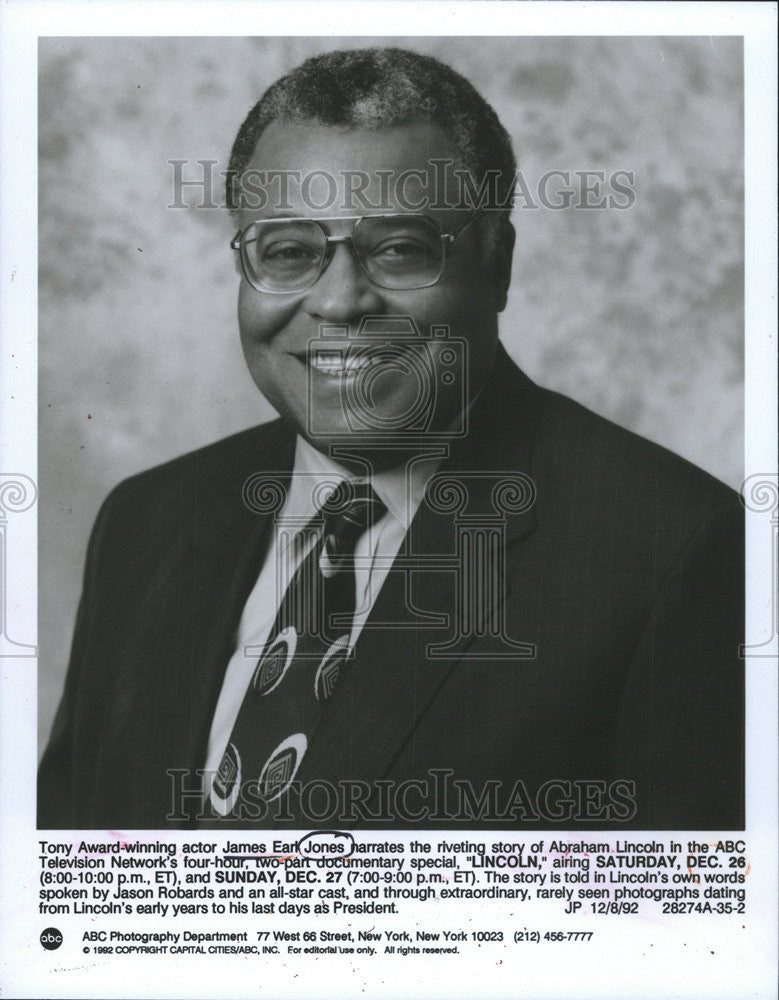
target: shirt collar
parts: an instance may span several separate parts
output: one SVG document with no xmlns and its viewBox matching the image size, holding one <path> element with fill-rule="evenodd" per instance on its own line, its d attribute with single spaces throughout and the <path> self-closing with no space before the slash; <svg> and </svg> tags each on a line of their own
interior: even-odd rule
<svg viewBox="0 0 779 1000">
<path fill-rule="evenodd" d="M 302 526 L 314 515 L 330 493 L 345 479 L 363 483 L 368 477 L 355 475 L 316 449 L 298 435 L 291 484 L 281 518 Z M 407 531 L 422 500 L 428 482 L 440 464 L 441 457 L 420 459 L 375 474 L 371 479 L 371 485 L 393 518 Z M 319 489 L 322 483 L 333 484 L 331 489 Z"/>
</svg>

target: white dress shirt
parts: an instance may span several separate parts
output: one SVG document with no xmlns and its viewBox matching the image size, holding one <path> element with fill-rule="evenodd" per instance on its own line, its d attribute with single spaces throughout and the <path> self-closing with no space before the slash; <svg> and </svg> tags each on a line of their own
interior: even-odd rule
<svg viewBox="0 0 779 1000">
<path fill-rule="evenodd" d="M 318 541 L 317 533 L 304 529 L 329 495 L 347 478 L 362 483 L 366 478 L 353 475 L 299 437 L 297 441 L 293 473 L 286 501 L 278 518 L 266 558 L 256 583 L 245 604 L 238 630 L 236 648 L 228 664 L 210 730 L 206 763 L 207 773 L 217 770 L 260 655 L 274 622 L 288 584 L 298 567 Z M 359 539 L 355 549 L 356 610 L 351 633 L 350 647 L 354 646 L 367 619 L 421 501 L 428 481 L 440 463 L 440 458 L 428 458 L 375 474 L 370 482 L 388 511 Z"/>
</svg>

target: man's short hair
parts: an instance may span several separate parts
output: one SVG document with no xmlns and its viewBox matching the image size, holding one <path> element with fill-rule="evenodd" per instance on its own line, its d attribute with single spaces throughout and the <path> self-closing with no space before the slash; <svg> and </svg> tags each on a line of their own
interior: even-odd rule
<svg viewBox="0 0 779 1000">
<path fill-rule="evenodd" d="M 337 50 L 310 58 L 270 86 L 243 122 L 232 147 L 226 191 L 227 204 L 232 212 L 239 211 L 241 178 L 247 169 L 263 131 L 273 121 L 373 129 L 419 121 L 437 123 L 458 151 L 459 166 L 467 170 L 479 188 L 489 170 L 496 182 L 486 187 L 493 195 L 481 207 L 502 207 L 501 211 L 487 213 L 488 231 L 495 235 L 498 227 L 489 222 L 507 223 L 510 212 L 516 163 L 510 138 L 492 107 L 463 76 L 433 57 L 396 47 Z"/>
</svg>

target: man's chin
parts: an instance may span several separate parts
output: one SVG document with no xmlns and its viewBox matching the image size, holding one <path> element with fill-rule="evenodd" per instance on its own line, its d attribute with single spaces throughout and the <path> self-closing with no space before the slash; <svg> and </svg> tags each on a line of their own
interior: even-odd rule
<svg viewBox="0 0 779 1000">
<path fill-rule="evenodd" d="M 328 436 L 303 434 L 310 445 L 332 461 L 357 475 L 368 475 L 396 467 L 405 463 L 409 457 L 423 452 L 429 448 L 429 440 L 423 434 L 395 435 L 390 439 L 356 433 L 347 429 L 339 429 L 339 432 Z"/>
</svg>

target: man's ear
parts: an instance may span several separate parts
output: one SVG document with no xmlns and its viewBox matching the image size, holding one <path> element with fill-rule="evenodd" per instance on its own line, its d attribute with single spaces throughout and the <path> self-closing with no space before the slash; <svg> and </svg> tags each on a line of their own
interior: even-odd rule
<svg viewBox="0 0 779 1000">
<path fill-rule="evenodd" d="M 515 229 L 510 221 L 506 220 L 501 222 L 499 229 L 497 245 L 493 253 L 493 272 L 494 276 L 497 312 L 501 312 L 506 308 L 508 292 L 511 281 L 513 254 L 516 236 Z"/>
<path fill-rule="evenodd" d="M 240 231 L 242 222 L 239 207 L 233 207 L 229 209 L 231 228 L 232 232 Z M 240 259 L 240 250 L 230 250 L 233 255 L 233 261 L 236 272 L 239 276 L 243 277 L 242 267 Z"/>
<path fill-rule="evenodd" d="M 241 277 L 243 276 L 242 266 L 240 258 L 241 254 L 240 250 L 231 250 L 233 257 L 234 267 L 237 274 Z M 237 226 L 240 220 L 233 216 L 233 220 Z"/>
</svg>

